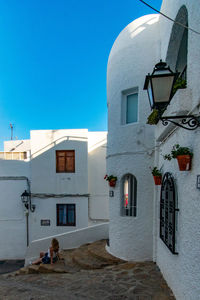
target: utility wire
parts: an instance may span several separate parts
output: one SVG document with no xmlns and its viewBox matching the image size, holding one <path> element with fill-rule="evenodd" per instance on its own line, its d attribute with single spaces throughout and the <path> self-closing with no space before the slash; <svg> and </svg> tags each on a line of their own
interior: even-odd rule
<svg viewBox="0 0 200 300">
<path fill-rule="evenodd" d="M 179 22 L 178 22 L 164 14 L 158 10 L 151 6 L 149 4 L 142 0 L 138 0 L 150 8 L 163 16 L 173 22 L 193 32 L 200 35 L 200 32 L 197 31 Z"/>
</svg>

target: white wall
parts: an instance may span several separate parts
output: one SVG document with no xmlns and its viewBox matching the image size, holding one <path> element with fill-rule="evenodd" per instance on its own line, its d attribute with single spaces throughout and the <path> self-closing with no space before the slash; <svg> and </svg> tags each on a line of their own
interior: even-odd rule
<svg viewBox="0 0 200 300">
<path fill-rule="evenodd" d="M 153 181 L 149 167 L 153 165 L 154 129 L 146 124 L 147 117 L 150 112 L 147 95 L 143 89 L 145 76 L 159 60 L 159 52 L 158 15 L 149 15 L 138 19 L 129 24 L 120 34 L 113 45 L 108 61 L 107 78 L 108 116 L 108 138 L 107 161 L 107 175 L 113 174 L 118 177 L 117 186 L 113 189 L 115 197 L 110 197 L 110 226 L 109 230 L 110 246 L 110 251 L 115 255 L 122 258 L 132 260 L 148 260 L 152 259 L 153 239 L 152 231 L 153 213 Z M 123 200 L 121 182 L 121 178 L 128 173 L 133 174 L 137 180 L 137 217 L 132 217 L 120 216 L 120 208 Z M 123 94 L 131 92 L 131 89 L 138 89 L 138 122 L 126 125 L 122 125 L 122 101 L 124 101 Z"/>
<path fill-rule="evenodd" d="M 93 143 L 89 149 L 88 158 L 88 176 L 89 192 L 90 196 L 89 199 L 89 218 L 98 220 L 101 219 L 109 219 L 109 195 L 108 197 L 109 191 L 108 186 L 104 179 L 106 172 L 106 160 L 107 136 L 107 132 L 101 133 L 96 132 L 94 133 L 89 133 L 89 142 L 92 134 L 92 138 L 100 136 L 101 139 L 96 143 Z"/>
<path fill-rule="evenodd" d="M 4 141 L 4 151 L 7 152 L 11 152 L 9 151 L 16 152 L 25 152 L 30 150 L 30 140 L 12 140 L 8 141 Z"/>
<path fill-rule="evenodd" d="M 199 173 L 200 167 L 199 157 L 200 141 L 200 132 L 198 128 L 196 131 L 187 131 L 178 127 L 174 133 L 160 124 L 156 128 L 156 135 L 157 139 L 160 143 L 160 151 L 157 153 L 159 166 L 163 166 L 163 172 L 171 172 L 175 179 L 177 188 L 179 210 L 177 224 L 177 235 L 176 242 L 178 255 L 173 255 L 159 238 L 159 232 L 157 229 L 157 242 L 156 246 L 157 258 L 157 263 L 169 285 L 173 291 L 177 300 L 200 300 L 200 289 L 199 285 L 200 279 L 200 271 L 199 273 L 200 263 L 199 249 L 200 241 L 200 221 L 199 217 L 200 213 L 200 190 L 196 189 L 196 177 Z M 200 78 L 200 68 L 198 62 L 200 58 L 199 50 L 200 46 L 200 40 L 198 35 L 188 31 L 188 53 L 187 76 L 187 89 L 182 90 L 178 90 L 166 112 L 167 115 L 175 114 L 184 110 L 188 112 L 193 110 L 193 113 L 199 113 L 200 96 L 199 76 Z M 195 0 L 179 0 L 175 1 L 165 0 L 162 6 L 162 11 L 166 14 L 175 19 L 180 7 L 185 4 L 188 11 L 188 22 L 190 27 L 200 32 L 199 13 L 199 3 Z M 194 153 L 191 171 L 182 172 L 178 170 L 177 160 L 172 160 L 171 162 L 163 161 L 162 154 L 169 153 L 173 145 L 178 143 L 183 146 L 193 149 Z M 162 58 L 165 60 L 172 27 L 173 24 L 162 18 L 160 29 L 162 41 L 161 46 Z M 159 227 L 159 194 L 155 200 L 157 204 L 157 222 L 156 226 Z M 168 133 L 172 135 L 167 137 Z"/>
<path fill-rule="evenodd" d="M 0 253 L 0 260 L 7 259 L 22 259 L 25 257 L 27 241 L 26 223 L 26 219 L 24 211 L 24 207 L 21 201 L 21 195 L 27 187 L 27 183 L 26 179 L 29 175 L 29 163 L 22 161 L 14 161 L 0 160 L 0 238 L 1 242 Z"/>
<path fill-rule="evenodd" d="M 87 137 L 87 130 L 42 130 L 40 131 L 31 131 L 31 185 L 32 193 L 49 193 L 60 194 L 64 193 L 71 194 L 88 194 L 88 170 Z M 75 173 L 56 173 L 56 150 L 75 150 Z"/>
<path fill-rule="evenodd" d="M 42 238 L 62 233 L 67 232 L 88 226 L 88 197 L 67 197 L 63 198 L 48 198 L 44 199 L 38 198 L 32 198 L 32 203 L 36 205 L 36 211 L 30 215 L 31 229 L 30 231 L 31 241 Z M 57 226 L 57 217 L 56 204 L 76 204 L 76 226 Z M 41 226 L 41 220 L 50 220 L 50 226 Z"/>
<path fill-rule="evenodd" d="M 24 258 L 26 247 L 26 218 L 24 212 L 24 208 L 21 202 L 21 194 L 28 188 L 26 178 L 30 179 L 31 183 L 32 203 L 36 208 L 34 212 L 29 212 L 29 237 L 30 241 L 45 237 L 73 231 L 88 226 L 88 163 L 89 165 L 90 190 L 91 196 L 90 201 L 91 217 L 97 219 L 108 219 L 108 188 L 103 178 L 105 174 L 106 136 L 107 132 L 92 132 L 88 134 L 88 130 L 84 129 L 82 130 L 44 130 L 31 132 L 31 141 L 23 142 L 16 151 L 25 151 L 29 149 L 31 143 L 31 162 L 25 161 L 18 161 L 0 160 L 0 208 L 1 214 L 0 225 L 0 237 L 3 241 L 8 233 L 10 237 L 6 239 L 5 247 L 2 247 L 0 251 L 0 258 L 4 259 L 11 258 Z M 56 150 L 75 150 L 75 173 L 56 173 Z M 76 204 L 76 226 L 57 226 L 57 217 L 56 204 Z M 5 150 L 11 150 L 19 141 L 9 141 L 5 143 Z M 50 220 L 50 226 L 41 226 L 41 220 Z M 88 140 L 89 142 L 89 152 L 90 162 L 88 162 Z M 55 198 L 50 194 L 58 195 Z"/>
</svg>

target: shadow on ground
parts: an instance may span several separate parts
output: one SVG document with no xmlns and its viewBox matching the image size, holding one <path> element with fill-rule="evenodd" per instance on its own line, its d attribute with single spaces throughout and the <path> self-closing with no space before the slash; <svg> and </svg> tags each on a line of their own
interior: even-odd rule
<svg viewBox="0 0 200 300">
<path fill-rule="evenodd" d="M 24 260 L 1 260 L 0 263 L 0 274 L 4 274 L 16 271 L 24 266 Z"/>
</svg>

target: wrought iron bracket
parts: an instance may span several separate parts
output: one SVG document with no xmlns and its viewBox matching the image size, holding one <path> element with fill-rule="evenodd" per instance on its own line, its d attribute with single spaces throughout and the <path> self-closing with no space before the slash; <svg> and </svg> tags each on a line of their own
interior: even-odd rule
<svg viewBox="0 0 200 300">
<path fill-rule="evenodd" d="M 164 126 L 167 126 L 169 122 L 174 124 L 179 127 L 183 128 L 187 130 L 194 130 L 200 127 L 200 116 L 188 115 L 180 115 L 178 116 L 169 116 L 161 117 L 159 118 Z M 175 121 L 175 120 L 179 120 L 180 121 Z"/>
</svg>

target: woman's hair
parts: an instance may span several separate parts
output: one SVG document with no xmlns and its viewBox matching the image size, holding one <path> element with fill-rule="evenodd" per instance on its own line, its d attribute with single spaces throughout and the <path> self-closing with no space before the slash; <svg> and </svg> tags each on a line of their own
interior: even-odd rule
<svg viewBox="0 0 200 300">
<path fill-rule="evenodd" d="M 59 249 L 59 243 L 57 239 L 55 238 L 53 238 L 52 241 L 52 247 L 55 252 L 57 252 Z"/>
</svg>

